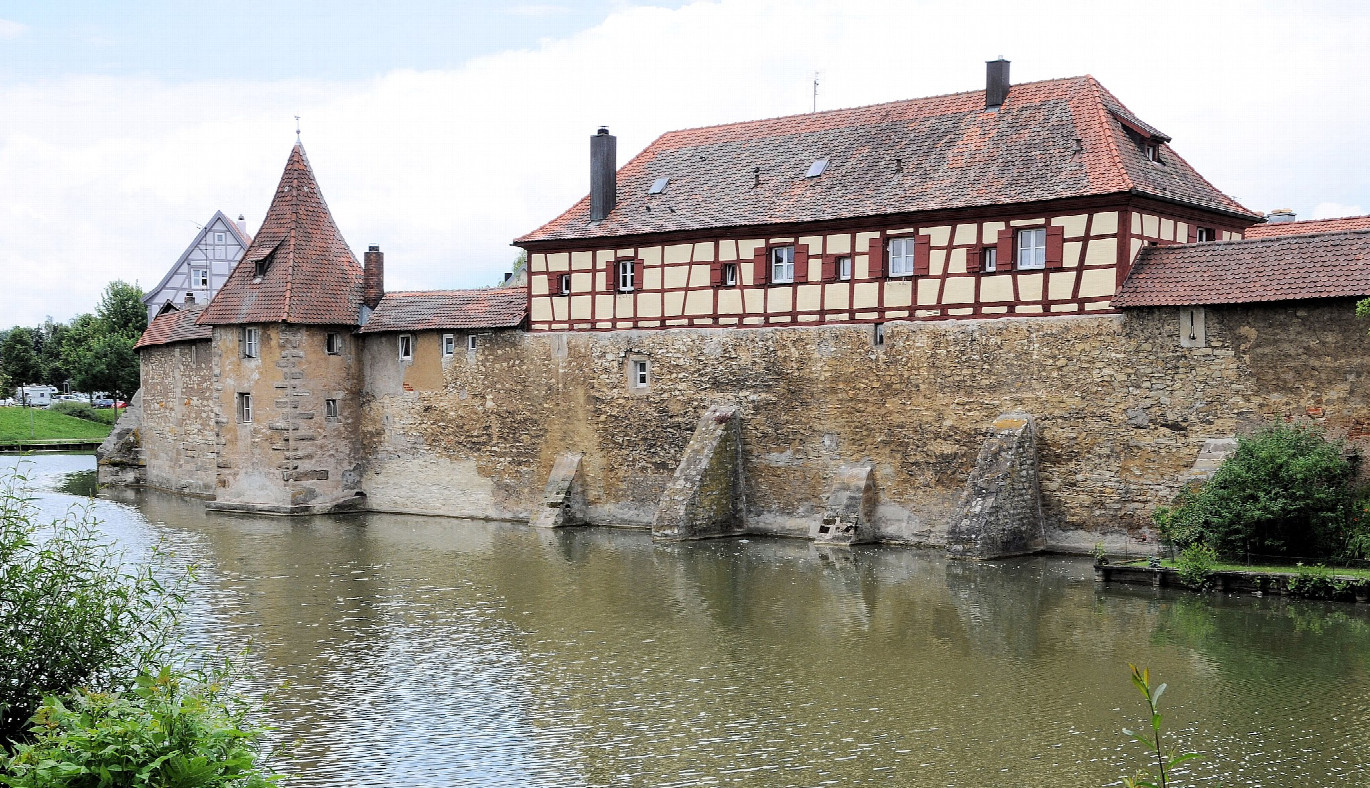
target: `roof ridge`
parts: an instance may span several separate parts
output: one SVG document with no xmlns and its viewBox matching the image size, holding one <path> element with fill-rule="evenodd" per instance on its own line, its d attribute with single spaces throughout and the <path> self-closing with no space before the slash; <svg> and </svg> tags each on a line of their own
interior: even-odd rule
<svg viewBox="0 0 1370 788">
<path fill-rule="evenodd" d="M 765 123 L 794 118 L 805 118 L 871 109 L 933 101 L 986 93 L 983 89 L 961 91 L 837 108 L 827 110 L 796 113 L 747 120 L 705 125 L 671 130 L 660 135 L 657 140 L 671 135 L 710 129 L 719 129 Z M 1038 86 L 1053 83 L 1065 83 L 1090 78 L 1088 74 L 1010 84 L 1009 97 L 1014 88 Z"/>
</svg>

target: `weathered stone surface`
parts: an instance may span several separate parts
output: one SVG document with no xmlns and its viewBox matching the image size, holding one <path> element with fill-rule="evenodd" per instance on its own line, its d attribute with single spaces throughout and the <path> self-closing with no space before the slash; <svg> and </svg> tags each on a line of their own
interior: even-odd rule
<svg viewBox="0 0 1370 788">
<path fill-rule="evenodd" d="M 1237 440 L 1233 438 L 1216 438 L 1205 441 L 1191 468 L 1184 474 L 1183 480 L 1187 486 L 1197 486 L 1210 479 L 1230 454 L 1237 450 Z"/>
<path fill-rule="evenodd" d="M 947 535 L 947 550 L 951 556 L 967 558 L 991 558 L 1028 553 L 1043 549 L 1046 543 L 1038 483 L 1036 430 L 1032 416 L 1025 413 L 1002 414 L 992 425 L 961 498 Z"/>
<path fill-rule="evenodd" d="M 745 529 L 742 477 L 742 446 L 737 406 L 730 404 L 715 404 L 704 412 L 673 476 L 662 496 L 653 521 L 652 532 L 655 539 L 670 541 L 711 538 L 741 534 Z"/>
<path fill-rule="evenodd" d="M 96 450 L 98 483 L 128 486 L 142 486 L 146 484 L 146 463 L 140 441 L 140 431 L 142 424 L 141 392 L 136 392 L 116 422 L 111 432 Z"/>
<path fill-rule="evenodd" d="M 873 541 L 872 528 L 876 510 L 876 493 L 872 466 L 867 464 L 843 465 L 838 471 L 822 517 L 814 526 L 810 535 L 817 543 L 844 545 Z"/>
<path fill-rule="evenodd" d="M 543 506 L 532 519 L 532 524 L 539 527 L 551 528 L 582 525 L 586 524 L 584 491 L 581 473 L 581 460 L 583 455 L 579 453 L 567 453 L 558 457 L 551 470 L 543 496 Z"/>
</svg>

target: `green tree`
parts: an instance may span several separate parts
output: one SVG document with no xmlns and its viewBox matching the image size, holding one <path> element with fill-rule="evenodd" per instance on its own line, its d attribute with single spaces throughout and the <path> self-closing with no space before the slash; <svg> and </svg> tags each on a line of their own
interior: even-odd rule
<svg viewBox="0 0 1370 788">
<path fill-rule="evenodd" d="M 3 374 L 3 383 L 8 395 L 15 388 L 31 383 L 38 383 L 41 376 L 41 366 L 36 349 L 32 330 L 25 327 L 16 326 L 7 333 L 3 345 L 0 345 L 0 374 Z"/>
<path fill-rule="evenodd" d="M 142 302 L 143 293 L 137 286 L 116 280 L 107 286 L 93 315 L 82 315 L 75 319 L 62 334 L 60 357 L 62 366 L 77 389 L 88 392 L 107 391 L 126 401 L 139 388 L 139 362 L 133 348 L 146 326 L 146 308 Z"/>
</svg>

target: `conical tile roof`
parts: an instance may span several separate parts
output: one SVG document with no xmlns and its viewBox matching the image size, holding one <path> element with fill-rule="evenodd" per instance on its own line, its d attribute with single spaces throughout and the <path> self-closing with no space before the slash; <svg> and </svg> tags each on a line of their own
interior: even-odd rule
<svg viewBox="0 0 1370 788">
<path fill-rule="evenodd" d="M 291 152 L 269 210 L 239 265 L 197 320 L 202 325 L 280 322 L 306 324 L 357 325 L 362 294 L 363 270 L 335 225 L 301 144 L 297 142 Z"/>
</svg>

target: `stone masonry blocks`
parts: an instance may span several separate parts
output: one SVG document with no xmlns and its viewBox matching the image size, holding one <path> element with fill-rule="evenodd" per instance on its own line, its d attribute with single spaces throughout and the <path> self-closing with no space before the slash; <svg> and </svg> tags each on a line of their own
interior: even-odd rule
<svg viewBox="0 0 1370 788">
<path fill-rule="evenodd" d="M 1038 480 L 1036 430 L 1033 418 L 1027 413 L 1014 412 L 1001 415 L 992 424 L 958 504 L 947 534 L 947 551 L 954 557 L 986 559 L 1035 552 L 1045 548 L 1045 534 Z"/>
<path fill-rule="evenodd" d="M 543 496 L 544 504 L 533 517 L 532 524 L 539 527 L 551 528 L 583 525 L 587 524 L 585 498 L 581 470 L 582 453 L 566 453 L 559 456 L 552 467 Z"/>
<path fill-rule="evenodd" d="M 655 540 L 678 541 L 729 536 L 743 533 L 745 526 L 742 475 L 742 442 L 738 407 L 732 404 L 719 403 L 710 406 L 701 417 L 674 475 L 662 495 L 653 520 L 652 531 Z"/>
<path fill-rule="evenodd" d="M 855 464 L 840 466 L 822 518 L 814 527 L 810 535 L 817 543 L 845 545 L 874 541 L 872 531 L 877 502 L 872 464 Z"/>
</svg>

